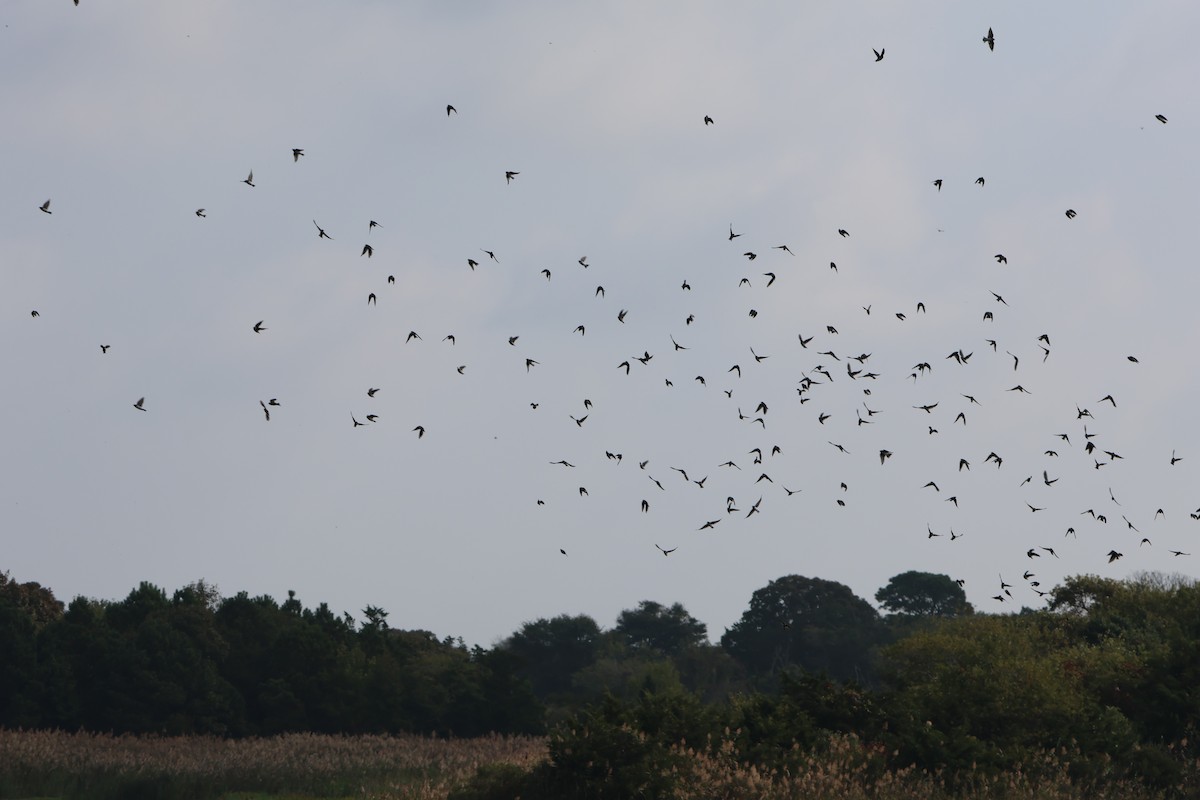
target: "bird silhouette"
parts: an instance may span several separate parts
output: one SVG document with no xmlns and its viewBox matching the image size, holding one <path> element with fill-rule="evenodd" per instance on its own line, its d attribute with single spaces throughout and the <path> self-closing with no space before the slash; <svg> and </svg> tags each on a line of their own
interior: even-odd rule
<svg viewBox="0 0 1200 800">
<path fill-rule="evenodd" d="M 133 405 L 133 407 L 140 411 L 146 411 L 144 405 L 145 397 L 140 397 Z"/>
<path fill-rule="evenodd" d="M 292 151 L 294 162 L 298 162 L 300 157 L 304 156 L 304 150 L 299 148 L 293 148 Z"/>
<path fill-rule="evenodd" d="M 51 200 L 48 199 L 38 208 L 43 212 L 47 214 L 52 214 L 52 211 L 50 209 Z"/>
<path fill-rule="evenodd" d="M 995 41 L 993 30 L 989 27 L 987 35 L 981 40 L 988 45 L 990 51 L 994 51 Z"/>
<path fill-rule="evenodd" d="M 875 61 L 878 62 L 883 60 L 886 48 L 878 50 L 873 50 L 875 57 Z"/>
<path fill-rule="evenodd" d="M 247 178 L 241 181 L 249 186 L 254 187 L 255 185 L 253 182 L 253 171 L 251 170 Z"/>
</svg>

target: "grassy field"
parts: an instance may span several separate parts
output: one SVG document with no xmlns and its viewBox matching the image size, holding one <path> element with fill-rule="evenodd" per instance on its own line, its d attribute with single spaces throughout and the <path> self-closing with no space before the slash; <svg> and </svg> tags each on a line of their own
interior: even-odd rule
<svg viewBox="0 0 1200 800">
<path fill-rule="evenodd" d="M 525 771 L 546 759 L 545 738 L 493 736 L 466 740 L 442 740 L 416 736 L 335 736 L 299 734 L 260 739 L 228 740 L 210 737 L 140 737 L 97 734 L 0 730 L 0 800 L 312 800 L 316 798 L 353 798 L 357 800 L 445 800 L 451 792 L 467 785 L 482 765 L 510 765 Z M 652 794 L 678 800 L 956 800 L 1151 800 L 1155 798 L 1196 796 L 1200 789 L 1200 763 L 1189 763 L 1182 785 L 1158 793 L 1135 784 L 1101 780 L 1081 785 L 1070 777 L 1067 754 L 1047 754 L 1045 763 L 1032 770 L 980 776 L 950 788 L 937 776 L 910 769 L 881 771 L 856 739 L 838 739 L 821 755 L 800 756 L 787 771 L 759 770 L 744 763 L 729 741 L 712 753 L 676 749 L 665 795 L 662 783 Z M 478 782 L 461 796 L 497 800 L 513 796 L 508 780 Z M 511 777 L 515 772 L 492 769 L 491 773 Z"/>
<path fill-rule="evenodd" d="M 259 739 L 228 740 L 211 737 L 139 737 L 84 733 L 0 730 L 0 798 L 62 798 L 68 800 L 207 800 L 212 797 L 233 800 L 299 800 L 303 798 L 373 798 L 395 800 L 440 800 L 486 764 L 510 764 L 526 768 L 545 758 L 544 738 L 495 736 L 466 740 L 442 740 L 416 736 L 334 736 L 299 734 Z"/>
</svg>

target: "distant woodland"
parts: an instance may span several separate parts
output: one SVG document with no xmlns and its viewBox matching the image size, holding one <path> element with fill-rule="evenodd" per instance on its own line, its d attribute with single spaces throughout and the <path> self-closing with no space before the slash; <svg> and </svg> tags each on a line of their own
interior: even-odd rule
<svg viewBox="0 0 1200 800">
<path fill-rule="evenodd" d="M 755 591 L 741 618 L 712 644 L 706 625 L 681 606 L 642 600 L 605 629 L 591 617 L 564 615 L 527 622 L 491 650 L 389 625 L 385 609 L 368 606 L 359 620 L 289 595 L 283 600 L 240 593 L 227 598 L 202 581 L 169 592 L 144 582 L 118 602 L 78 597 L 64 605 L 49 588 L 0 572 L 0 727 L 166 735 L 202 734 L 233 738 L 288 733 L 417 733 L 470 738 L 492 732 L 549 734 L 549 760 L 534 769 L 484 777 L 526 797 L 573 796 L 571 788 L 587 784 L 591 796 L 664 795 L 646 787 L 681 753 L 735 751 L 740 762 L 777 770 L 813 750 L 852 740 L 864 764 L 890 770 L 912 765 L 952 780 L 964 771 L 1030 769 L 1050 752 L 1080 780 L 1127 779 L 1153 787 L 1177 787 L 1194 778 L 1200 717 L 1200 584 L 1152 573 L 1125 581 L 1078 575 L 1049 591 L 1047 609 L 1000 615 L 975 613 L 958 585 L 946 575 L 910 571 L 893 577 L 874 597 L 884 613 L 839 582 L 787 575 Z"/>
</svg>

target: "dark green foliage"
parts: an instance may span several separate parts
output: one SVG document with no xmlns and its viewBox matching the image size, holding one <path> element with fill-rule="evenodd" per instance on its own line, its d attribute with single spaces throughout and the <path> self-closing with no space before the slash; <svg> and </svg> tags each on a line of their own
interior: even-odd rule
<svg viewBox="0 0 1200 800">
<path fill-rule="evenodd" d="M 836 678 L 868 683 L 874 679 L 873 650 L 882 639 L 884 633 L 876 610 L 842 583 L 791 575 L 777 579 L 752 594 L 749 608 L 722 637 L 721 645 L 753 674 L 770 677 L 790 667 L 799 667 L 811 672 L 824 672 Z"/>
<path fill-rule="evenodd" d="M 707 643 L 707 628 L 704 623 L 691 616 L 681 604 L 675 603 L 669 608 L 652 601 L 642 601 L 636 609 L 622 611 L 618 617 L 614 631 L 634 650 L 654 650 L 665 655 L 676 656 L 687 650 Z"/>
<path fill-rule="evenodd" d="M 886 586 L 877 591 L 874 598 L 888 611 L 897 615 L 949 617 L 973 612 L 962 588 L 947 575 L 916 571 L 909 571 L 892 577 Z"/>
<path fill-rule="evenodd" d="M 460 642 L 439 640 L 430 633 L 389 629 L 385 610 L 368 606 L 365 624 L 359 629 L 348 615 L 336 616 L 325 604 L 306 609 L 292 592 L 282 606 L 269 597 L 250 598 L 245 592 L 223 600 L 214 588 L 199 581 L 172 594 L 144 582 L 119 603 L 75 599 L 65 612 L 49 592 L 33 584 L 17 585 L 4 574 L 0 579 L 0 725 L 159 734 L 269 735 L 292 731 L 340 733 L 419 732 L 472 737 L 490 732 L 541 732 L 543 710 L 509 658 L 470 651 Z"/>
</svg>

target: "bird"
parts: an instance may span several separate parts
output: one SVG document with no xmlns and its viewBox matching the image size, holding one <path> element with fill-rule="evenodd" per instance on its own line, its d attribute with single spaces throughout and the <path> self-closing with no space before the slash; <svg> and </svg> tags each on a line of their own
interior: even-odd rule
<svg viewBox="0 0 1200 800">
<path fill-rule="evenodd" d="M 1110 550 L 1107 555 L 1108 557 L 1108 563 L 1112 563 L 1121 558 L 1123 554 L 1119 552 L 1114 550 Z"/>
<path fill-rule="evenodd" d="M 1077 213 L 1072 209 L 1067 209 L 1065 214 L 1068 219 L 1072 219 L 1076 217 Z"/>
<path fill-rule="evenodd" d="M 422 438 L 425 434 L 425 429 L 423 425 L 418 425 L 411 430 L 418 433 L 418 439 Z"/>
<path fill-rule="evenodd" d="M 506 179 L 506 183 L 511 183 L 514 178 L 520 174 L 519 172 L 515 171 L 506 171 L 505 174 Z"/>
<path fill-rule="evenodd" d="M 253 182 L 253 171 L 251 170 L 247 178 L 241 181 L 249 186 L 254 187 L 255 185 Z"/>
<path fill-rule="evenodd" d="M 376 227 L 383 227 L 379 223 L 374 220 L 369 220 L 368 232 L 369 232 Z"/>
<path fill-rule="evenodd" d="M 883 60 L 886 48 L 878 50 L 873 50 L 875 57 L 875 61 L 878 62 Z"/>
<path fill-rule="evenodd" d="M 1172 456 L 1171 454 L 1170 465 L 1173 465 L 1184 459 L 1181 457 L 1176 457 L 1175 450 L 1172 450 Z"/>
<path fill-rule="evenodd" d="M 353 423 L 352 427 L 357 428 L 355 427 L 365 426 L 365 424 L 360 422 L 355 418 L 352 413 L 352 423 Z"/>
<path fill-rule="evenodd" d="M 977 185 L 984 186 L 985 184 L 985 178 L 981 176 L 976 179 L 975 182 Z"/>
<path fill-rule="evenodd" d="M 584 269 L 588 268 L 588 257 L 586 255 L 576 260 Z"/>
<path fill-rule="evenodd" d="M 881 465 L 885 462 L 887 458 L 891 457 L 894 454 L 890 451 L 882 448 L 879 452 L 880 461 Z"/>
<path fill-rule="evenodd" d="M 665 549 L 655 543 L 656 548 L 665 556 L 669 556 L 671 553 L 675 552 L 677 548 Z"/>
<path fill-rule="evenodd" d="M 998 253 L 994 257 L 997 262 L 1006 264 L 1008 260 L 1003 254 Z"/>
<path fill-rule="evenodd" d="M 626 309 L 621 309 L 618 314 L 617 318 L 619 322 L 624 323 L 625 317 L 628 313 Z"/>
<path fill-rule="evenodd" d="M 47 214 L 52 214 L 50 207 L 51 200 L 48 199 L 39 207 L 41 211 Z"/>
<path fill-rule="evenodd" d="M 31 317 L 36 318 L 40 316 L 40 313 L 36 310 L 32 310 L 31 313 Z"/>
<path fill-rule="evenodd" d="M 531 358 L 525 358 L 525 364 L 527 368 L 527 372 L 529 372 L 532 366 L 538 365 L 540 363 Z"/>
<path fill-rule="evenodd" d="M 368 397 L 374 398 L 375 396 L 380 390 L 379 388 L 369 388 L 367 392 Z"/>
<path fill-rule="evenodd" d="M 995 39 L 994 34 L 992 28 L 989 27 L 987 35 L 981 40 L 988 45 L 990 51 L 994 51 Z"/>
<path fill-rule="evenodd" d="M 416 331 L 410 330 L 406 337 L 405 344 L 414 339 L 414 338 L 418 340 L 423 341 L 422 337 Z"/>
<path fill-rule="evenodd" d="M 360 254 L 360 257 L 364 255 L 369 258 L 373 257 L 373 246 L 369 244 L 364 244 L 363 248 Z"/>
<path fill-rule="evenodd" d="M 106 345 L 102 344 L 100 345 L 102 352 L 102 354 L 107 352 L 110 347 L 110 345 Z"/>
<path fill-rule="evenodd" d="M 377 305 L 377 299 L 376 294 L 372 292 L 373 293 L 369 293 L 367 303 L 369 305 Z"/>
<path fill-rule="evenodd" d="M 711 116 L 705 115 L 703 119 L 703 122 L 705 126 L 714 124 L 714 120 Z"/>
<path fill-rule="evenodd" d="M 304 150 L 300 148 L 293 148 L 292 151 L 294 162 L 298 162 L 299 158 L 304 155 Z"/>
<path fill-rule="evenodd" d="M 199 208 L 194 212 L 197 217 L 206 218 L 206 208 Z"/>
<path fill-rule="evenodd" d="M 1164 115 L 1160 114 L 1155 114 L 1155 118 L 1163 124 L 1166 124 L 1168 120 Z"/>
<path fill-rule="evenodd" d="M 481 251 L 488 255 L 490 259 L 498 263 L 499 263 L 498 259 L 493 251 L 487 250 L 482 248 Z"/>
<path fill-rule="evenodd" d="M 260 406 L 261 406 L 267 422 L 271 421 L 270 420 L 270 412 L 268 406 L 264 402 L 260 400 Z"/>
<path fill-rule="evenodd" d="M 838 234 L 844 238 L 848 237 L 849 235 L 848 231 L 844 229 L 838 229 Z"/>
<path fill-rule="evenodd" d="M 732 228 L 732 226 L 730 223 L 729 230 L 729 234 L 728 239 L 731 241 L 736 238 L 740 237 L 743 234 L 735 234 Z"/>
<path fill-rule="evenodd" d="M 147 411 L 144 407 L 144 403 L 145 397 L 140 397 L 133 405 L 133 407 L 140 411 Z"/>
<path fill-rule="evenodd" d="M 256 334 L 268 329 L 263 325 L 264 321 L 260 320 L 254 325 L 252 329 Z"/>
<path fill-rule="evenodd" d="M 326 232 L 314 219 L 313 224 L 317 227 L 318 233 L 318 238 L 324 238 L 332 240 L 332 237 L 328 236 Z"/>
<path fill-rule="evenodd" d="M 943 184 L 943 180 L 939 178 L 932 181 L 932 186 L 933 184 L 940 193 Z"/>
<path fill-rule="evenodd" d="M 448 118 L 451 113 L 457 114 L 457 109 L 453 105 L 447 104 L 446 107 L 446 114 Z"/>
<path fill-rule="evenodd" d="M 479 263 L 472 259 L 468 259 L 467 262 L 473 272 Z"/>
</svg>

